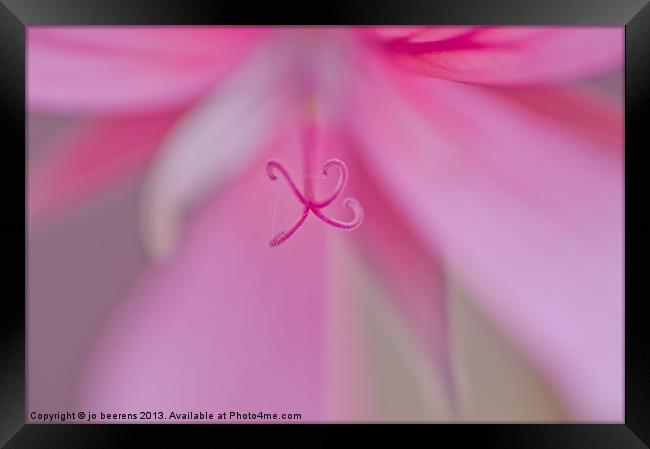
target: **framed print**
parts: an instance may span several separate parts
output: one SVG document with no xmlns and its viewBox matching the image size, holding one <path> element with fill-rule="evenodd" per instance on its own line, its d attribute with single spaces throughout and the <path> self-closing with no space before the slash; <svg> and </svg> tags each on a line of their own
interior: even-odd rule
<svg viewBox="0 0 650 449">
<path fill-rule="evenodd" d="M 226 2 L 99 2 L 2 0 L 2 111 L 6 149 L 4 234 L 7 284 L 19 287 L 4 299 L 1 442 L 8 447 L 122 447 L 141 437 L 275 428 L 308 430 L 315 424 L 427 424 L 417 430 L 462 441 L 474 439 L 502 448 L 537 447 L 644 448 L 649 440 L 648 347 L 642 312 L 647 219 L 642 195 L 648 100 L 650 6 L 645 1 L 601 2 L 411 2 L 337 2 L 290 11 Z"/>
</svg>

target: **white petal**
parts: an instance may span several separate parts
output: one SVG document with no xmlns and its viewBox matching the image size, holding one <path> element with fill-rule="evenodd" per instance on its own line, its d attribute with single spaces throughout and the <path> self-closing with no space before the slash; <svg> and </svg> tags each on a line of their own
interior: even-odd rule
<svg viewBox="0 0 650 449">
<path fill-rule="evenodd" d="M 278 88 L 288 68 L 287 54 L 270 43 L 263 48 L 244 66 L 203 100 L 176 125 L 163 145 L 159 158 L 154 164 L 146 182 L 143 199 L 142 216 L 143 240 L 152 257 L 157 260 L 165 259 L 174 248 L 184 213 L 193 204 L 200 200 L 225 180 L 237 175 L 261 149 L 272 133 L 275 122 L 283 105 L 287 105 L 291 98 Z"/>
</svg>

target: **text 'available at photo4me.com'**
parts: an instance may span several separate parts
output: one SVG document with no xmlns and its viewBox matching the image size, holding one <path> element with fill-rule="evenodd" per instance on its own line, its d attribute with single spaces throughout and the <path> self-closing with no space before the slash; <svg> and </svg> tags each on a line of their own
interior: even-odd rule
<svg viewBox="0 0 650 449">
<path fill-rule="evenodd" d="M 204 411 L 148 411 L 126 412 L 84 411 L 44 412 L 31 411 L 29 417 L 33 423 L 78 423 L 82 422 L 93 423 L 101 423 L 150 422 L 154 421 L 171 422 L 213 422 L 224 421 L 229 422 L 252 421 L 260 422 L 267 421 L 301 421 L 303 418 L 301 413 L 284 413 L 257 411 Z"/>
</svg>

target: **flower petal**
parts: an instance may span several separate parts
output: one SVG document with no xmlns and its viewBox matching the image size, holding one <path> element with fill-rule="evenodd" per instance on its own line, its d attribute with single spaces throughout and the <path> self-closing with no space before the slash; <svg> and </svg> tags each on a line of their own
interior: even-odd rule
<svg viewBox="0 0 650 449">
<path fill-rule="evenodd" d="M 135 118 L 127 117 L 98 119 L 85 123 L 75 125 L 52 143 L 43 158 L 30 167 L 28 179 L 28 211 L 30 226 L 38 225 L 48 218 L 82 202 L 127 176 L 135 173 L 149 161 L 167 132 L 179 116 L 179 112 L 175 112 Z"/>
<path fill-rule="evenodd" d="M 366 218 L 362 227 L 355 231 L 354 237 L 360 247 L 364 262 L 377 274 L 378 283 L 386 290 L 386 295 L 401 314 L 401 318 L 412 329 L 437 369 L 446 397 L 442 398 L 452 409 L 458 406 L 449 342 L 449 322 L 444 260 L 440 251 L 428 242 L 422 241 L 421 236 L 410 227 L 410 221 L 401 215 L 401 210 L 392 203 L 393 199 L 384 191 L 388 186 L 376 178 L 361 158 L 356 158 L 356 162 L 352 167 L 354 175 L 351 181 L 351 190 L 363 205 Z"/>
<path fill-rule="evenodd" d="M 292 99 L 282 87 L 286 79 L 287 66 L 283 63 L 282 54 L 270 48 L 251 59 L 228 80 L 200 102 L 184 117 L 179 121 L 164 143 L 148 174 L 144 191 L 142 220 L 146 245 L 154 259 L 164 259 L 173 250 L 182 217 L 191 206 L 204 199 L 205 195 L 244 170 L 254 156 L 258 155 L 275 128 L 282 127 L 281 121 L 289 118 Z"/>
<path fill-rule="evenodd" d="M 453 271 L 472 291 L 490 315 L 554 385 L 574 413 L 586 420 L 615 421 L 622 419 L 622 169 L 621 152 L 622 134 L 597 141 L 584 136 L 579 125 L 575 132 L 532 113 L 482 88 L 415 77 L 403 82 L 400 88 L 407 101 L 393 91 L 398 84 L 386 82 L 379 70 L 364 74 L 351 105 L 351 124 L 369 165 L 388 187 L 394 201 L 416 229 L 434 248 L 440 244 Z"/>
<path fill-rule="evenodd" d="M 217 27 L 81 27 L 67 28 L 29 27 L 27 36 L 28 74 L 28 105 L 33 110 L 97 113 L 132 111 L 156 111 L 161 108 L 182 105 L 197 97 L 241 62 L 262 33 L 260 29 Z"/>
<path fill-rule="evenodd" d="M 370 30 L 379 40 L 389 46 L 395 46 L 400 42 L 405 44 L 419 42 L 430 42 L 441 41 L 463 35 L 477 27 L 457 26 L 428 26 L 424 27 L 420 26 L 390 26 L 388 27 L 372 27 Z"/>
<path fill-rule="evenodd" d="M 277 413 L 301 413 L 303 421 L 316 421 L 324 417 L 324 305 L 327 256 L 325 252 L 324 226 L 315 220 L 307 220 L 300 233 L 279 248 L 268 248 L 270 222 L 277 198 L 265 175 L 261 159 L 255 170 L 242 175 L 210 199 L 193 217 L 176 257 L 157 267 L 119 308 L 108 322 L 88 362 L 81 387 L 79 405 L 91 410 L 120 411 L 143 408 L 164 411 L 167 417 L 170 411 L 229 411 Z M 276 147 L 280 152 L 287 141 L 280 138 Z"/>
<path fill-rule="evenodd" d="M 602 93 L 591 90 L 558 86 L 536 86 L 532 87 L 518 87 L 512 88 L 504 87 L 490 91 L 497 95 L 501 95 L 504 100 L 513 102 L 517 105 L 526 108 L 526 112 L 536 115 L 542 120 L 552 122 L 554 126 L 558 126 L 576 132 L 609 150 L 619 152 L 624 149 L 620 144 L 622 135 L 624 131 L 621 116 L 623 107 L 622 96 Z"/>
<path fill-rule="evenodd" d="M 569 79 L 608 70 L 621 64 L 623 52 L 623 27 L 584 28 L 580 27 L 475 27 L 459 33 L 451 33 L 445 38 L 446 26 L 437 32 L 434 26 L 433 30 L 397 37 L 381 43 L 397 61 L 421 73 L 441 78 L 473 83 L 498 84 L 515 84 L 536 83 Z M 427 33 L 432 35 L 428 40 Z"/>
<path fill-rule="evenodd" d="M 376 270 L 376 265 L 368 262 L 370 257 L 342 236 L 332 240 L 330 270 L 331 297 L 327 299 L 330 306 L 328 321 L 330 332 L 330 355 L 328 370 L 334 387 L 328 392 L 328 402 L 332 403 L 332 416 L 336 421 L 377 422 L 432 421 L 437 422 L 458 419 L 461 415 L 451 411 L 446 383 L 441 377 L 442 372 L 432 358 L 431 341 L 424 340 L 415 325 L 423 322 L 431 315 L 432 307 L 421 308 L 427 316 L 415 321 L 405 319 L 403 302 L 412 305 L 415 301 L 394 296 L 393 283 L 381 279 L 385 272 Z M 428 324 L 435 323 L 435 316 Z"/>
</svg>

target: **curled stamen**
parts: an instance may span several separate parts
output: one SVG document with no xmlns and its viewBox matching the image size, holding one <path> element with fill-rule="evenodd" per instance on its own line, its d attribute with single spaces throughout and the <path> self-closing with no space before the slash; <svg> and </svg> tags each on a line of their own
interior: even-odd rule
<svg viewBox="0 0 650 449">
<path fill-rule="evenodd" d="M 296 196 L 303 205 L 308 205 L 308 201 L 302 194 L 293 181 L 288 173 L 284 167 L 279 161 L 275 160 L 271 160 L 267 162 L 266 169 L 268 177 L 273 181 L 277 180 L 277 176 L 273 171 L 274 168 L 280 171 L 285 178 L 291 189 Z"/>
<path fill-rule="evenodd" d="M 319 202 L 314 200 L 312 196 L 306 196 L 299 190 L 292 180 L 285 168 L 277 160 L 270 160 L 266 166 L 267 174 L 271 180 L 276 180 L 278 176 L 272 171 L 276 169 L 280 171 L 287 181 L 292 191 L 304 206 L 303 211 L 294 224 L 288 231 L 283 231 L 277 234 L 270 242 L 270 247 L 275 247 L 283 243 L 295 233 L 302 225 L 305 221 L 310 211 L 314 213 L 322 221 L 336 228 L 348 231 L 354 230 L 362 224 L 364 217 L 364 211 L 357 199 L 349 198 L 344 199 L 343 205 L 353 211 L 354 215 L 352 219 L 346 222 L 333 219 L 325 215 L 321 210 L 338 198 L 345 187 L 348 179 L 348 170 L 346 165 L 340 160 L 336 159 L 332 159 L 323 164 L 323 174 L 327 176 L 330 168 L 334 166 L 338 167 L 340 173 L 338 182 L 333 193 L 327 198 Z"/>
<path fill-rule="evenodd" d="M 316 216 L 326 223 L 343 230 L 351 231 L 357 228 L 362 224 L 365 214 L 363 209 L 358 201 L 353 198 L 346 198 L 343 203 L 344 206 L 349 208 L 354 212 L 354 216 L 350 221 L 344 222 L 333 219 L 328 217 L 315 207 L 311 209 Z"/>
<path fill-rule="evenodd" d="M 320 201 L 315 201 L 312 203 L 313 207 L 320 208 L 326 207 L 328 205 L 338 198 L 338 197 L 347 184 L 348 176 L 348 168 L 341 160 L 337 159 L 331 159 L 326 162 L 323 166 L 323 175 L 328 176 L 329 169 L 334 166 L 338 167 L 339 171 L 339 179 L 334 191 L 330 197 L 324 200 Z"/>
<path fill-rule="evenodd" d="M 285 241 L 299 229 L 307 218 L 310 208 L 306 206 L 294 225 L 287 231 L 283 231 L 278 233 L 270 242 L 270 247 L 275 247 L 279 245 Z"/>
</svg>

